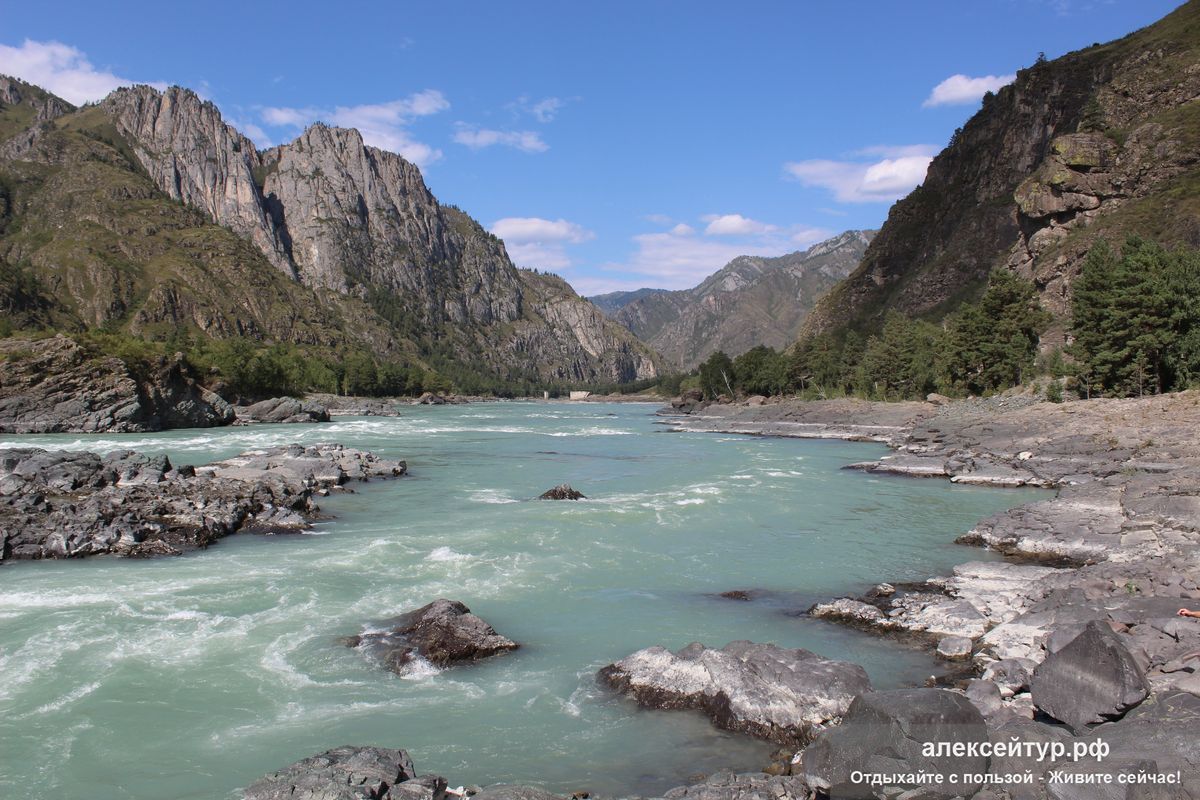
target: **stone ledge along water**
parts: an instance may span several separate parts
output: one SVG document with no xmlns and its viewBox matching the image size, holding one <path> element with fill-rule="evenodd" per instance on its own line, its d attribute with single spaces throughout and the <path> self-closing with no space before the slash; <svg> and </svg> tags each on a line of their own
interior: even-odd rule
<svg viewBox="0 0 1200 800">
<path fill-rule="evenodd" d="M 111 798 L 223 798 L 285 764 L 349 742 L 406 748 L 424 769 L 469 783 L 536 783 L 559 792 L 659 794 L 699 773 L 762 768 L 773 745 L 716 729 L 701 713 L 647 711 L 597 685 L 596 670 L 642 648 L 750 639 L 862 664 L 879 690 L 917 684 L 946 666 L 924 652 L 801 615 L 815 602 L 866 589 L 881 578 L 921 580 L 987 554 L 951 542 L 987 515 L 1046 495 L 1038 490 L 968 487 L 840 470 L 846 464 L 883 456 L 882 445 L 687 433 L 666 435 L 648 405 L 497 403 L 484 405 L 406 407 L 398 417 L 339 417 L 330 423 L 86 436 L 71 434 L 0 437 L 0 446 L 167 454 L 173 464 L 204 464 L 256 448 L 332 441 L 409 463 L 407 478 L 356 485 L 356 493 L 321 499 L 327 519 L 296 535 L 236 534 L 203 551 L 172 558 L 13 562 L 0 570 L 0 738 L 6 745 L 0 795 Z M 398 676 L 338 643 L 339 637 L 383 630 L 388 619 L 442 597 L 460 599 L 522 648 L 498 658 L 440 671 L 418 661 Z M 567 504 L 534 501 L 547 486 L 570 483 L 588 498 Z M 735 603 L 718 595 L 736 588 L 751 601 Z"/>
</svg>

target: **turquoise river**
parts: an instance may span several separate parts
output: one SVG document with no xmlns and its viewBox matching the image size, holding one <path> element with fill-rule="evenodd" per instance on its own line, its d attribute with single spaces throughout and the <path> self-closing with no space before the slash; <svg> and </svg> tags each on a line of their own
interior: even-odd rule
<svg viewBox="0 0 1200 800">
<path fill-rule="evenodd" d="M 767 763 L 770 745 L 715 730 L 698 713 L 647 711 L 596 686 L 596 669 L 647 645 L 723 644 L 735 638 L 774 642 L 864 664 L 877 688 L 919 683 L 940 667 L 922 652 L 802 616 L 812 602 L 864 589 L 880 580 L 917 580 L 988 554 L 950 543 L 984 516 L 1036 497 L 1034 491 L 959 487 L 942 481 L 878 477 L 839 468 L 884 453 L 882 445 L 670 432 L 645 404 L 490 403 L 466 406 L 404 407 L 397 418 L 343 417 L 324 425 L 267 426 L 125 435 L 0 436 L 0 446 L 165 452 L 177 463 L 202 463 L 266 445 L 336 441 L 409 461 L 410 477 L 360 485 L 357 492 L 321 501 L 330 517 L 306 535 L 234 536 L 186 557 L 149 560 L 94 559 L 14 563 L 0 570 L 0 797 L 66 800 L 226 798 L 273 768 L 340 744 L 407 747 L 421 772 L 445 775 L 453 785 L 524 782 L 562 791 L 650 794 L 719 768 L 756 769 Z M 460 599 L 523 648 L 472 666 L 394 675 L 334 641 L 439 597 Z M 566 481 L 589 496 L 581 502 L 532 501 L 544 489 Z M 761 598 L 744 603 L 716 597 L 730 589 L 760 589 Z"/>
</svg>

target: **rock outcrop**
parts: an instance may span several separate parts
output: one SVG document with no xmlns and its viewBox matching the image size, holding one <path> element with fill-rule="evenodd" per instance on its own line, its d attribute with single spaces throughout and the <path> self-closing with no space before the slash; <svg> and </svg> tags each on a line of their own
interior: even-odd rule
<svg viewBox="0 0 1200 800">
<path fill-rule="evenodd" d="M 280 397 L 261 401 L 236 410 L 238 418 L 248 422 L 263 423 L 304 423 L 327 422 L 331 419 L 329 410 L 320 403 L 288 397 Z"/>
<path fill-rule="evenodd" d="M 234 421 L 234 409 L 220 397 L 198 384 L 180 360 L 161 362 L 136 375 L 127 363 L 117 358 L 94 355 L 66 336 L 38 340 L 0 339 L 0 432 L 20 434 L 70 432 L 133 432 L 227 425 Z"/>
<path fill-rule="evenodd" d="M 886 787 L 853 780 L 854 773 L 924 773 L 944 775 L 946 782 L 939 784 L 899 783 L 900 788 L 921 788 L 921 797 L 934 798 L 970 797 L 980 787 L 980 781 L 963 781 L 960 776 L 981 775 L 988 773 L 988 758 L 979 756 L 929 756 L 922 754 L 926 743 L 977 745 L 989 741 L 988 729 L 982 716 L 965 696 L 934 688 L 862 693 L 850 706 L 839 726 L 823 733 L 803 752 L 803 775 L 810 786 L 834 797 L 845 798 L 870 798 Z"/>
<path fill-rule="evenodd" d="M 852 230 L 803 250 L 775 258 L 740 256 L 692 289 L 675 291 L 643 291 L 623 294 L 623 304 L 614 306 L 614 296 L 605 297 L 608 314 L 660 352 L 676 366 L 689 371 L 719 349 L 734 357 L 760 344 L 783 350 L 796 339 L 806 315 L 825 292 L 855 270 L 875 231 Z"/>
<path fill-rule="evenodd" d="M 1120 244 L 1127 234 L 1153 235 L 1165 245 L 1196 244 L 1197 110 L 1194 100 L 1200 92 L 1196 27 L 1200 6 L 1187 2 L 1160 21 L 1111 43 L 1095 45 L 1018 71 L 1013 83 L 985 96 L 980 109 L 931 162 L 922 184 L 895 204 L 853 275 L 821 299 L 805 324 L 806 333 L 877 329 L 888 310 L 925 318 L 951 312 L 970 287 L 982 287 L 992 270 L 1010 268 L 1036 283 L 1044 306 L 1059 316 L 1069 313 L 1070 290 L 1087 251 L 1098 236 Z"/>
<path fill-rule="evenodd" d="M 27 449 L 0 450 L 0 560 L 80 557 L 99 554 L 130 556 L 176 555 L 240 531 L 262 532 L 301 531 L 309 527 L 308 518 L 319 510 L 314 497 L 345 489 L 348 482 L 404 475 L 406 464 L 336 445 L 282 447 L 244 453 L 236 457 L 200 467 L 176 467 L 164 456 L 152 457 L 121 450 L 102 457 L 93 453 Z"/>
<path fill-rule="evenodd" d="M 414 659 L 419 657 L 437 667 L 445 667 L 479 660 L 518 649 L 517 643 L 497 633 L 493 627 L 470 611 L 462 602 L 439 599 L 427 605 L 383 623 L 387 630 L 348 637 L 342 641 L 348 646 L 366 648 L 393 672 L 402 673 Z"/>
<path fill-rule="evenodd" d="M 806 650 L 781 648 L 776 645 L 737 641 L 716 650 L 695 642 L 674 653 L 658 646 L 644 649 L 600 670 L 600 682 L 634 698 L 640 705 L 662 709 L 695 709 L 705 712 L 718 727 L 772 740 L 784 745 L 801 746 L 826 726 L 838 722 L 856 696 L 871 689 L 865 670 L 854 664 L 828 660 Z"/>
</svg>

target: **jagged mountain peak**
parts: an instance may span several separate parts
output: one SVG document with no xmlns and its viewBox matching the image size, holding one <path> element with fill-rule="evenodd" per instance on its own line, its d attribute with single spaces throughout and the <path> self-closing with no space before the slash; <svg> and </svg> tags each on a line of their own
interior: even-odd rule
<svg viewBox="0 0 1200 800">
<path fill-rule="evenodd" d="M 32 158 L 66 173 L 93 169 L 94 156 L 102 155 L 123 195 L 149 198 L 145 178 L 158 191 L 248 242 L 259 255 L 240 259 L 238 276 L 229 270 L 198 287 L 196 269 L 207 269 L 205 257 L 189 265 L 186 280 L 171 267 L 138 263 L 136 259 L 168 242 L 139 238 L 155 236 L 152 222 L 131 230 L 102 195 L 94 201 L 106 207 L 92 215 L 130 239 L 132 255 L 118 259 L 129 266 L 117 281 L 117 302 L 92 297 L 93 274 L 81 275 L 75 286 L 84 288 L 63 309 L 88 308 L 84 325 L 143 319 L 194 325 L 207 335 L 291 336 L 298 328 L 286 320 L 329 318 L 382 358 L 402 352 L 457 375 L 486 375 L 501 381 L 627 382 L 656 375 L 657 356 L 581 298 L 544 279 L 530 277 L 515 269 L 502 242 L 461 211 L 438 204 L 417 167 L 401 156 L 366 144 L 358 130 L 313 123 L 291 142 L 262 151 L 224 119 L 216 105 L 185 88 L 140 85 L 118 89 L 93 107 L 61 109 L 59 129 L 36 123 L 33 114 L 10 105 L 0 107 L 0 144 L 0 171 Z M 284 305 L 258 305 L 241 320 L 227 304 L 217 314 L 210 290 L 236 298 L 259 279 L 251 273 L 266 268 L 304 291 L 275 287 Z M 42 174 L 30 186 L 23 208 L 63 202 L 61 193 L 40 191 Z M 73 219 L 69 208 L 43 208 L 43 216 L 65 215 L 67 230 L 85 222 Z M 8 248 L 0 225 L 0 251 L 28 253 L 28 244 Z M 320 339 L 306 326 L 303 335 L 308 343 Z M 321 310 L 288 308 L 287 303 L 318 306 Z M 63 287 L 61 278 L 47 274 L 47 283 Z M 90 255 L 78 263 L 88 272 Z M 41 137 L 54 141 L 38 150 Z M 112 253 L 94 255 L 104 262 Z"/>
</svg>

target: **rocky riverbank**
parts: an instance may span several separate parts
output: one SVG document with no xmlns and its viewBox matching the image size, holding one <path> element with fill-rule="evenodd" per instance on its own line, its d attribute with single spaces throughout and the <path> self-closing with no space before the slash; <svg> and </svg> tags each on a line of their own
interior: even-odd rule
<svg viewBox="0 0 1200 800">
<path fill-rule="evenodd" d="M 306 447 L 294 446 L 249 451 L 233 458 L 198 467 L 173 465 L 166 456 L 148 456 L 130 451 L 118 451 L 102 456 L 88 452 L 47 451 L 31 448 L 0 450 L 0 562 L 12 559 L 70 558 L 102 554 L 125 556 L 173 555 L 207 546 L 221 537 L 244 531 L 264 533 L 302 531 L 319 512 L 316 497 L 348 489 L 349 482 L 405 475 L 406 462 L 382 459 L 369 452 L 329 444 Z"/>
<path fill-rule="evenodd" d="M 982 521 L 958 541 L 992 548 L 1011 557 L 1007 562 L 970 563 L 918 585 L 881 584 L 865 594 L 816 604 L 811 615 L 877 632 L 923 637 L 943 658 L 968 660 L 976 677 L 957 688 L 984 717 L 991 740 L 1061 741 L 1069 748 L 1104 740 L 1110 749 L 1107 765 L 1069 758 L 1017 761 L 993 758 L 987 769 L 997 777 L 1029 771 L 1034 782 L 1018 791 L 982 783 L 959 795 L 994 798 L 1084 797 L 1054 789 L 1047 772 L 1177 775 L 1177 781 L 1153 797 L 1200 797 L 1200 747 L 1193 727 L 1200 718 L 1200 622 L 1176 616 L 1180 606 L 1200 607 L 1200 405 L 1200 393 L 1190 392 L 1149 398 L 1046 403 L 1018 395 L 957 402 L 885 404 L 851 400 L 708 406 L 686 413 L 664 408 L 664 422 L 678 429 L 817 438 L 870 439 L 888 444 L 894 453 L 875 462 L 848 466 L 872 472 L 948 479 L 958 483 L 1055 488 L 1055 498 L 1017 507 Z M 794 765 L 813 791 L 838 787 L 813 770 L 820 739 Z M 853 711 L 830 735 L 834 743 L 846 736 Z M 845 796 L 873 796 L 870 791 L 841 786 Z M 903 761 L 904 771 L 918 772 L 924 763 Z"/>
</svg>

